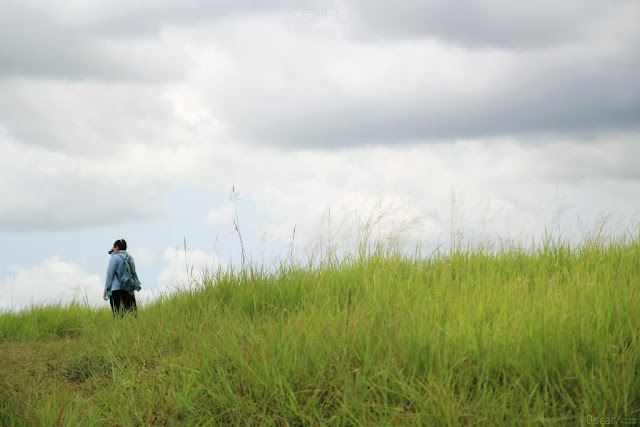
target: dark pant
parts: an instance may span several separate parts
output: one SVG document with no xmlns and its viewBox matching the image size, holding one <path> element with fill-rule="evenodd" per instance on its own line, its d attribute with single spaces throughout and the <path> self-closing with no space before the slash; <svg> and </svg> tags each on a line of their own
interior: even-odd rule
<svg viewBox="0 0 640 427">
<path fill-rule="evenodd" d="M 110 304 L 113 312 L 114 318 L 117 314 L 122 317 L 126 312 L 132 312 L 135 316 L 137 309 L 135 296 L 126 291 L 120 290 L 116 290 L 112 292 L 110 299 Z"/>
</svg>

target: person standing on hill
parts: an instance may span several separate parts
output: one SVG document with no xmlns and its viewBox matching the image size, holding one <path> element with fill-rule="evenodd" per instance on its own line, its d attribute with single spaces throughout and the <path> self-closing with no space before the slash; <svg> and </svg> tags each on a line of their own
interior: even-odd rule
<svg viewBox="0 0 640 427">
<path fill-rule="evenodd" d="M 137 280 L 137 275 L 135 272 L 135 264 L 132 256 L 126 252 L 127 244 L 124 239 L 120 239 L 113 244 L 113 248 L 109 252 L 111 258 L 107 269 L 103 299 L 109 299 L 114 318 L 117 314 L 121 316 L 128 312 L 136 314 L 137 307 L 134 290 L 125 290 L 121 279 L 127 276 L 127 267 Z M 130 266 L 126 266 L 127 261 Z M 137 290 L 141 289 L 138 285 Z"/>
</svg>

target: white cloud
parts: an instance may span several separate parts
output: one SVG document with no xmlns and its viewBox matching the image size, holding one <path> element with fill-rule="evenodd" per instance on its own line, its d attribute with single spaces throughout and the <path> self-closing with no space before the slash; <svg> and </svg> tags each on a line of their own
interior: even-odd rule
<svg viewBox="0 0 640 427">
<path fill-rule="evenodd" d="M 130 251 L 135 260 L 136 266 L 141 266 L 150 265 L 154 263 L 156 259 L 156 254 L 152 249 L 146 248 L 137 248 Z"/>
<path fill-rule="evenodd" d="M 227 227 L 233 226 L 233 216 L 234 212 L 232 206 L 225 206 L 207 214 L 205 221 L 206 224 L 213 227 Z"/>
<path fill-rule="evenodd" d="M 14 266 L 4 277 L 0 289 L 0 309 L 18 309 L 27 307 L 31 305 L 58 303 L 66 304 L 74 300 L 81 303 L 87 303 L 95 307 L 102 303 L 103 285 L 97 275 L 87 273 L 78 265 L 63 261 L 57 257 L 44 260 L 40 264 L 29 267 Z"/>
<path fill-rule="evenodd" d="M 160 293 L 172 292 L 181 289 L 188 289 L 201 282 L 205 271 L 213 274 L 220 268 L 224 268 L 225 262 L 221 261 L 217 254 L 207 253 L 198 249 L 193 249 L 167 248 L 163 254 L 164 266 L 157 278 Z"/>
<path fill-rule="evenodd" d="M 263 239 L 281 254 L 289 249 L 296 226 L 296 246 L 302 249 L 319 234 L 327 234 L 328 213 L 330 209 L 334 230 L 346 221 L 352 229 L 357 216 L 362 223 L 372 213 L 378 195 L 384 195 L 388 210 L 396 212 L 395 224 L 419 217 L 424 221 L 407 239 L 450 244 L 452 226 L 457 235 L 476 242 L 500 239 L 525 243 L 558 220 L 558 212 L 563 211 L 563 227 L 576 222 L 578 214 L 583 218 L 595 218 L 601 211 L 614 212 L 628 218 L 637 210 L 638 194 L 634 189 L 640 184 L 632 164 L 638 150 L 635 136 L 619 137 L 613 143 L 609 135 L 589 143 L 549 143 L 523 144 L 514 139 L 461 141 L 454 144 L 428 144 L 400 147 L 357 148 L 337 151 L 283 152 L 262 150 L 259 157 L 267 166 L 257 170 L 249 167 L 241 185 L 235 186 L 244 199 L 237 204 L 243 235 Z M 600 204 L 597 200 L 611 200 L 611 182 L 619 182 L 614 203 Z M 255 211 L 250 221 L 245 221 L 247 211 Z M 224 176 L 225 170 L 217 170 L 217 180 Z M 230 206 L 218 211 L 231 213 Z"/>
</svg>

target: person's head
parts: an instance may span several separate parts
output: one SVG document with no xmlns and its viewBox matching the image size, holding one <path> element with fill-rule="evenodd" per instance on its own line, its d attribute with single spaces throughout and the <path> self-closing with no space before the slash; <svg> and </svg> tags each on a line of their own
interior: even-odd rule
<svg viewBox="0 0 640 427">
<path fill-rule="evenodd" d="M 113 252 L 117 252 L 121 250 L 126 250 L 127 248 L 127 244 L 125 240 L 124 239 L 120 239 L 116 241 L 115 241 L 113 245 Z"/>
</svg>

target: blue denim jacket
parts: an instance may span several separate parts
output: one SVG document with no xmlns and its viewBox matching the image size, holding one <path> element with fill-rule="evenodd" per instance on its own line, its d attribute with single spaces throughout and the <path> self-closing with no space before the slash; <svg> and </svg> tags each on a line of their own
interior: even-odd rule
<svg viewBox="0 0 640 427">
<path fill-rule="evenodd" d="M 105 286 L 104 290 L 109 296 L 111 292 L 116 290 L 120 290 L 120 282 L 118 278 L 124 273 L 124 262 L 123 257 L 117 255 L 117 254 L 128 255 L 130 259 L 131 267 L 135 270 L 135 265 L 133 257 L 125 250 L 121 250 L 117 253 L 112 253 L 110 261 L 107 270 L 105 282 Z"/>
</svg>

